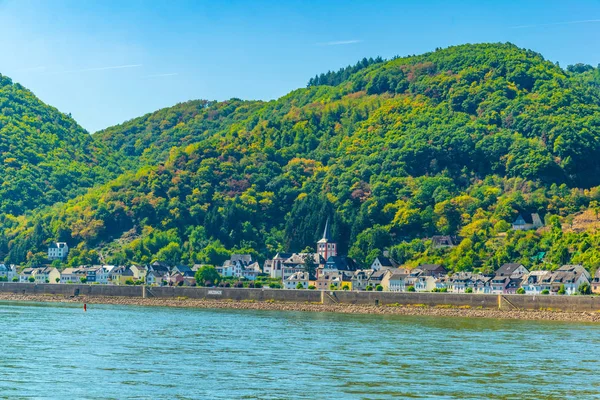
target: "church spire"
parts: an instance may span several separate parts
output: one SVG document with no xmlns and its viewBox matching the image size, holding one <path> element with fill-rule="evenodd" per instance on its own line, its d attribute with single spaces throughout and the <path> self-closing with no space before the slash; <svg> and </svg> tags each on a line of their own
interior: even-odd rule
<svg viewBox="0 0 600 400">
<path fill-rule="evenodd" d="M 323 235 L 322 239 L 326 239 L 328 241 L 332 240 L 331 239 L 331 237 L 329 225 L 329 216 L 326 221 L 326 225 L 325 226 Z"/>
<path fill-rule="evenodd" d="M 337 244 L 332 240 L 330 230 L 329 217 L 326 222 L 324 231 L 323 236 L 317 243 L 317 251 L 320 256 L 326 261 L 328 260 L 330 256 L 337 256 Z"/>
</svg>

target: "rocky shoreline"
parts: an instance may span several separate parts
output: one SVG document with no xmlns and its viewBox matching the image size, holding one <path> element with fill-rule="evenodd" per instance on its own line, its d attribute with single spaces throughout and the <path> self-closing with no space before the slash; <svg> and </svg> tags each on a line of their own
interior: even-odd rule
<svg viewBox="0 0 600 400">
<path fill-rule="evenodd" d="M 424 316 L 507 319 L 600 323 L 600 312 L 569 312 L 538 310 L 514 310 L 474 309 L 466 307 L 452 307 L 440 306 L 432 307 L 422 306 L 384 305 L 380 306 L 368 305 L 334 304 L 278 302 L 265 302 L 197 299 L 179 298 L 143 298 L 87 296 L 71 297 L 48 295 L 28 295 L 4 293 L 0 293 L 0 301 L 29 302 L 51 302 L 145 306 L 166 307 L 177 307 L 250 310 L 297 311 L 308 312 L 330 312 L 334 313 Z"/>
</svg>

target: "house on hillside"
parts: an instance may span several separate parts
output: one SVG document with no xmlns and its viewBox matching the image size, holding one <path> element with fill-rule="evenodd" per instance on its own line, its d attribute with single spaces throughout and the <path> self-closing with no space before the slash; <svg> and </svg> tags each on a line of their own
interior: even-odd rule
<svg viewBox="0 0 600 400">
<path fill-rule="evenodd" d="M 538 213 L 520 213 L 511 226 L 513 230 L 526 230 L 537 229 L 543 227 L 543 223 Z"/>
<path fill-rule="evenodd" d="M 394 269 L 399 267 L 399 263 L 398 263 L 394 260 L 393 259 L 386 256 L 378 256 L 373 262 L 371 265 L 371 270 L 375 270 L 375 271 L 379 270 L 383 268 L 388 269 Z"/>
<path fill-rule="evenodd" d="M 69 252 L 69 248 L 66 242 L 56 242 L 51 244 L 48 248 L 48 259 L 50 260 L 54 260 L 58 259 L 62 260 L 66 258 Z"/>
<path fill-rule="evenodd" d="M 433 249 L 444 248 L 449 248 L 456 247 L 460 243 L 460 239 L 458 236 L 442 235 L 435 235 L 431 237 L 432 245 Z"/>
</svg>

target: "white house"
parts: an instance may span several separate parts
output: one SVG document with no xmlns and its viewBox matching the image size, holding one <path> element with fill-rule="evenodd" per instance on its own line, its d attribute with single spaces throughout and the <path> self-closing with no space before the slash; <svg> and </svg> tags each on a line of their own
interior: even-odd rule
<svg viewBox="0 0 600 400">
<path fill-rule="evenodd" d="M 108 284 L 109 280 L 109 270 L 104 267 L 105 266 L 96 265 L 85 269 L 85 276 L 88 283 Z"/>
<path fill-rule="evenodd" d="M 298 284 L 301 284 L 303 289 L 307 289 L 309 285 L 309 274 L 306 272 L 297 272 L 286 279 L 284 282 L 285 289 L 297 289 Z"/>
<path fill-rule="evenodd" d="M 552 278 L 551 293 L 557 293 L 564 284 L 566 294 L 571 295 L 576 293 L 581 284 L 585 284 L 590 285 L 591 281 L 591 276 L 587 270 L 581 265 L 566 265 L 562 266 L 552 273 Z"/>
<path fill-rule="evenodd" d="M 12 282 L 12 281 L 17 275 L 16 266 L 11 264 L 12 265 L 0 264 L 0 278 L 8 282 Z"/>
<path fill-rule="evenodd" d="M 84 268 L 67 268 L 61 272 L 60 283 L 66 283 L 81 284 L 81 278 L 88 278 Z"/>
<path fill-rule="evenodd" d="M 69 250 L 67 243 L 63 242 L 56 242 L 51 244 L 48 248 L 48 259 L 51 260 L 60 259 L 64 259 L 67 257 Z"/>
<path fill-rule="evenodd" d="M 527 274 L 523 276 L 523 280 L 521 286 L 525 291 L 526 294 L 533 295 L 539 295 L 544 290 L 550 291 L 551 287 L 551 280 L 547 280 L 546 284 L 544 278 L 551 275 L 551 271 L 543 270 L 539 270 L 535 271 L 532 271 Z"/>
<path fill-rule="evenodd" d="M 512 227 L 513 230 L 526 230 L 537 229 L 543 227 L 543 223 L 538 213 L 522 213 L 524 214 L 519 214 L 515 221 L 513 222 Z"/>
<path fill-rule="evenodd" d="M 36 279 L 35 278 L 33 274 L 34 272 L 34 268 L 24 268 L 19 275 L 19 282 L 25 283 L 23 282 L 29 282 L 29 279 L 32 278 Z"/>
<path fill-rule="evenodd" d="M 437 288 L 436 283 L 437 279 L 435 277 L 431 276 L 424 276 L 423 275 L 416 277 L 416 279 L 414 282 L 414 287 L 416 292 L 430 292 Z"/>
<path fill-rule="evenodd" d="M 37 268 L 32 271 L 32 275 L 35 279 L 35 283 L 49 283 L 54 284 L 58 283 L 57 280 L 60 282 L 61 275 L 58 269 L 53 267 L 48 267 L 44 268 Z"/>
<path fill-rule="evenodd" d="M 375 258 L 375 259 L 371 265 L 371 269 L 376 271 L 381 269 L 383 268 L 392 269 L 397 268 L 399 267 L 399 263 L 398 263 L 394 260 L 386 256 L 380 256 Z"/>
<path fill-rule="evenodd" d="M 407 285 L 406 281 L 409 275 L 401 272 L 396 272 L 392 270 L 387 270 L 383 278 L 381 285 L 383 286 L 383 290 L 393 292 L 402 292 L 406 291 L 408 285 Z"/>
</svg>

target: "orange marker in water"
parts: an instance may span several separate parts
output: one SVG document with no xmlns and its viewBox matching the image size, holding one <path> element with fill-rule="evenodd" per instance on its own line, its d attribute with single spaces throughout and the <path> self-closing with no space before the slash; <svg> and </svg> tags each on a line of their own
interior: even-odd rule
<svg viewBox="0 0 600 400">
<path fill-rule="evenodd" d="M 84 303 L 84 307 L 83 308 L 85 313 L 87 310 L 87 304 Z"/>
</svg>

